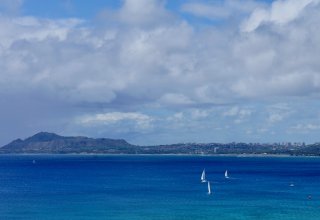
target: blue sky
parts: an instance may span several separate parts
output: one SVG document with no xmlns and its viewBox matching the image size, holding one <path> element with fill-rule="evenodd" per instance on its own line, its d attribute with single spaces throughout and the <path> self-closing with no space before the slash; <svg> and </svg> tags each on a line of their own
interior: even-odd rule
<svg viewBox="0 0 320 220">
<path fill-rule="evenodd" d="M 48 0 L 44 1 L 34 0 L 25 0 L 21 12 L 26 15 L 36 16 L 40 17 L 53 18 L 74 17 L 86 19 L 92 19 L 96 16 L 98 12 L 105 8 L 116 9 L 120 8 L 122 4 L 122 1 L 116 0 L 107 0 L 109 1 L 101 0 L 92 0 L 89 2 L 86 0 Z"/>
<path fill-rule="evenodd" d="M 203 0 L 178 1 L 164 0 L 94 0 L 90 1 L 80 0 L 0 0 L 0 146 L 16 138 L 24 138 L 40 131 L 47 131 L 65 135 L 83 135 L 93 137 L 123 138 L 134 144 L 160 144 L 182 142 L 302 142 L 310 143 L 319 141 L 320 121 L 319 99 L 320 85 L 320 67 L 319 63 L 320 47 L 319 14 L 320 0 L 220 0 L 215 1 Z"/>
<path fill-rule="evenodd" d="M 25 0 L 21 11 L 24 15 L 28 15 L 51 18 L 72 17 L 70 16 L 80 17 L 86 19 L 91 19 L 95 17 L 100 11 L 106 8 L 111 9 L 120 9 L 123 4 L 124 0 L 92 0 L 89 2 L 86 0 L 48 0 L 44 1 L 34 0 Z M 165 1 L 165 7 L 169 10 L 176 12 L 180 16 L 187 17 L 191 17 L 192 15 L 184 13 L 181 13 L 181 6 L 189 2 L 194 2 L 207 4 L 222 5 L 224 4 L 224 0 L 199 0 L 195 1 L 191 0 L 190 1 L 182 0 L 175 0 L 173 1 Z M 257 2 L 262 2 L 269 3 L 273 0 L 261 0 Z"/>
</svg>

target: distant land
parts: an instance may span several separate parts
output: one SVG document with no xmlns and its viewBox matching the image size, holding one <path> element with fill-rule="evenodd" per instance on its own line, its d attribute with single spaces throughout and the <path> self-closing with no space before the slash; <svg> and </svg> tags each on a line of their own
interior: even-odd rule
<svg viewBox="0 0 320 220">
<path fill-rule="evenodd" d="M 122 139 L 96 138 L 92 138 L 81 136 L 68 137 L 46 132 L 41 132 L 23 140 L 19 139 L 15 140 L 8 144 L 0 148 L 0 154 L 179 154 L 202 155 L 272 155 L 312 156 L 320 156 L 320 143 L 311 144 L 307 145 L 303 143 L 292 143 L 288 142 L 282 143 L 235 143 L 235 142 L 223 144 L 224 143 L 206 143 L 202 144 L 198 143 L 183 143 L 167 145 L 147 146 L 140 146 L 131 144 Z"/>
</svg>

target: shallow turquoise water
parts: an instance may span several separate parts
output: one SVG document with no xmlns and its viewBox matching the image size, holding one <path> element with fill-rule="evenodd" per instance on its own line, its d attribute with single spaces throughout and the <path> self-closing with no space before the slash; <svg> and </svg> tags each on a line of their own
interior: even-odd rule
<svg viewBox="0 0 320 220">
<path fill-rule="evenodd" d="M 320 219 L 320 158 L 253 158 L 219 157 L 163 156 L 29 156 L 0 156 L 0 219 L 30 220 L 65 219 L 88 219 L 92 220 L 101 219 L 115 220 L 126 219 L 138 220 L 149 219 L 162 220 L 179 219 L 254 220 L 282 219 L 287 220 L 315 220 Z M 211 181 L 212 195 L 207 195 L 207 185 L 200 183 L 200 176 L 204 167 L 207 172 L 207 178 Z M 231 179 L 224 179 L 224 172 L 228 168 Z M 291 182 L 294 186 L 290 187 Z"/>
</svg>

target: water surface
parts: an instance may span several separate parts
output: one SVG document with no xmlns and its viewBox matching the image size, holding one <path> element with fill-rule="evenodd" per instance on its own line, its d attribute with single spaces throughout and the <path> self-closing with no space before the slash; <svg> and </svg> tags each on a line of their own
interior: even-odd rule
<svg viewBox="0 0 320 220">
<path fill-rule="evenodd" d="M 289 220 L 315 220 L 320 219 L 320 158 L 266 158 L 178 156 L 48 156 L 41 155 L 8 156 L 2 155 L 0 159 L 0 219 L 18 220 L 81 219 L 136 220 L 152 219 L 159 220 L 182 219 L 189 220 L 205 219 L 228 220 L 267 220 L 272 219 Z M 207 179 L 211 181 L 212 194 L 207 196 L 207 184 L 200 182 L 201 171 L 206 168 Z M 229 171 L 229 179 L 224 178 L 225 169 Z"/>
</svg>

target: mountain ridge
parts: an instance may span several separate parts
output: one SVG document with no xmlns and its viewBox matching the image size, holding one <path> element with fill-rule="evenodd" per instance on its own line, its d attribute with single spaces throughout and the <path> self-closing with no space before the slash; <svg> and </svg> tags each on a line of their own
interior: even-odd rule
<svg viewBox="0 0 320 220">
<path fill-rule="evenodd" d="M 58 135 L 54 133 L 44 132 L 40 132 L 36 134 L 23 140 L 19 138 L 0 148 L 0 153 L 86 153 L 95 152 L 98 148 L 100 151 L 107 150 L 113 148 L 117 148 L 135 146 L 130 144 L 123 139 L 119 139 L 99 138 L 96 139 L 82 136 L 64 136 Z"/>
<path fill-rule="evenodd" d="M 311 156 L 320 156 L 320 143 L 306 145 L 303 143 L 274 143 L 270 144 L 252 143 L 236 143 L 234 142 L 225 144 L 219 143 L 208 143 L 204 144 L 196 143 L 183 143 L 167 145 L 145 146 L 134 145 L 129 143 L 123 139 L 97 138 L 91 138 L 83 136 L 63 136 L 47 132 L 40 132 L 23 140 L 19 138 L 0 148 L 0 154 L 24 154 L 28 153 L 41 154 L 178 154 L 213 155 L 245 155 L 249 154 L 262 155 L 278 155 Z"/>
</svg>

